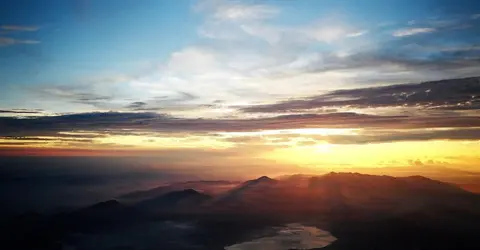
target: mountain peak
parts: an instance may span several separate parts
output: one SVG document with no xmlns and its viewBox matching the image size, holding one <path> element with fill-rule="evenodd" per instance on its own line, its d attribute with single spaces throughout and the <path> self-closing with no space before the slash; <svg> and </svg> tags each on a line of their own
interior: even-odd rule
<svg viewBox="0 0 480 250">
<path fill-rule="evenodd" d="M 270 178 L 267 176 L 263 176 L 256 179 L 250 180 L 245 182 L 244 185 L 245 186 L 255 185 L 265 183 L 274 183 L 278 182 L 274 179 Z"/>
<path fill-rule="evenodd" d="M 240 199 L 247 193 L 260 193 L 277 183 L 277 180 L 270 178 L 266 176 L 262 176 L 258 178 L 246 181 L 242 184 L 235 188 L 231 190 L 224 196 L 219 200 L 226 201 L 230 201 Z"/>
<path fill-rule="evenodd" d="M 422 181 L 433 181 L 433 180 L 423 176 L 419 175 L 415 175 L 411 176 L 405 177 L 405 179 L 417 180 Z"/>
<path fill-rule="evenodd" d="M 269 176 L 262 176 L 260 177 L 256 180 L 263 181 L 271 181 L 274 179 L 267 177 Z"/>
<path fill-rule="evenodd" d="M 109 200 L 97 203 L 87 208 L 92 209 L 106 209 L 116 207 L 120 205 L 120 204 L 117 200 L 111 199 L 113 200 Z"/>
<path fill-rule="evenodd" d="M 196 190 L 192 188 L 187 188 L 189 189 L 184 189 L 183 191 L 179 191 L 181 192 L 189 194 L 197 194 L 201 193 Z"/>
<path fill-rule="evenodd" d="M 137 203 L 137 206 L 142 207 L 147 207 L 154 208 L 165 207 L 190 204 L 191 205 L 197 205 L 211 198 L 210 196 L 191 188 L 178 191 L 173 191 L 163 195 Z"/>
<path fill-rule="evenodd" d="M 372 175 L 357 173 L 359 172 L 336 172 L 332 171 L 332 172 L 325 174 L 325 176 L 370 176 Z"/>
</svg>

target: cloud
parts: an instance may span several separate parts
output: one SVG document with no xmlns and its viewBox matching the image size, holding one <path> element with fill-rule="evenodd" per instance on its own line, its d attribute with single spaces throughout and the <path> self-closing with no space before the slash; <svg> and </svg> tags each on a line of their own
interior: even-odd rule
<svg viewBox="0 0 480 250">
<path fill-rule="evenodd" d="M 49 107 L 58 112 L 67 112 L 73 110 L 85 110 L 87 105 L 95 110 L 136 111 L 154 111 L 169 112 L 177 116 L 200 117 L 221 117 L 246 115 L 236 113 L 233 107 L 255 103 L 271 103 L 288 98 L 296 98 L 340 87 L 351 88 L 365 83 L 369 85 L 407 82 L 414 79 L 419 81 L 446 78 L 453 76 L 473 76 L 478 69 L 480 55 L 472 50 L 456 51 L 443 51 L 425 48 L 445 45 L 436 40 L 446 41 L 449 35 L 443 32 L 434 33 L 438 38 L 431 36 L 407 36 L 391 39 L 389 28 L 364 27 L 328 12 L 319 19 L 300 24 L 279 23 L 275 18 L 283 14 L 280 9 L 265 2 L 219 1 L 201 1 L 196 5 L 197 13 L 204 21 L 198 29 L 202 39 L 197 43 L 173 52 L 164 64 L 139 77 L 128 77 L 119 88 L 101 83 L 87 84 L 72 82 L 61 85 L 41 86 L 42 90 L 35 89 L 36 103 L 41 103 L 43 108 Z M 226 100 L 222 108 L 210 104 L 217 99 Z M 417 25 L 441 29 L 419 19 Z M 450 42 L 449 46 L 461 46 Z M 468 41 L 460 45 L 468 47 Z M 457 42 L 462 39 L 454 37 Z"/>
<path fill-rule="evenodd" d="M 242 143 L 266 144 L 271 143 L 278 145 L 289 145 L 294 144 L 304 146 L 310 146 L 323 143 L 336 144 L 358 144 L 381 143 L 387 143 L 409 141 L 447 140 L 480 140 L 480 128 L 459 128 L 455 129 L 417 129 L 407 130 L 359 129 L 352 133 L 327 134 L 321 135 L 313 133 L 299 134 L 294 131 L 290 131 L 286 130 L 275 133 L 267 134 L 260 136 L 247 135 L 228 137 L 224 139 L 229 142 Z"/>
<path fill-rule="evenodd" d="M 398 41 L 390 41 L 383 45 L 369 50 L 357 51 L 351 51 L 347 53 L 328 52 L 318 52 L 310 53 L 307 60 L 303 60 L 302 64 L 297 64 L 292 72 L 292 68 L 283 68 L 276 74 L 295 74 L 299 75 L 307 73 L 312 74 L 319 73 L 340 72 L 346 77 L 350 72 L 358 78 L 365 76 L 367 82 L 372 83 L 381 81 L 384 82 L 389 82 L 390 74 L 399 77 L 398 81 L 427 80 L 451 78 L 452 75 L 464 76 L 474 76 L 479 75 L 480 54 L 474 45 L 463 47 L 454 48 L 444 47 L 432 47 L 428 43 L 423 45 L 421 41 L 411 40 L 400 40 Z"/>
<path fill-rule="evenodd" d="M 334 16 L 296 26 L 280 25 L 264 20 L 233 23 L 217 21 L 215 25 L 202 28 L 203 34 L 208 34 L 209 39 L 203 47 L 196 46 L 203 53 L 207 52 L 210 56 L 205 58 L 185 50 L 180 51 L 191 59 L 178 60 L 191 62 L 204 61 L 197 69 L 191 69 L 187 62 L 184 72 L 171 74 L 178 87 L 188 82 L 194 82 L 199 85 L 212 86 L 219 90 L 211 93 L 222 93 L 229 102 L 241 99 L 245 102 L 262 102 L 295 96 L 301 96 L 313 91 L 325 91 L 339 85 L 351 87 L 358 84 L 397 83 L 416 81 L 422 81 L 479 75 L 480 54 L 471 49 L 465 49 L 476 45 L 463 42 L 464 50 L 445 50 L 449 47 L 460 47 L 458 33 L 453 37 L 453 33 L 466 31 L 454 31 L 453 27 L 441 28 L 420 20 L 416 21 L 438 31 L 434 35 L 418 36 L 411 34 L 420 31 L 398 32 L 399 38 L 391 40 L 389 35 L 379 31 L 374 27 L 359 27 Z M 238 92 L 231 89 L 243 88 L 239 92 L 250 93 L 237 96 L 231 94 Z M 200 99 L 209 94 L 195 91 Z M 285 93 L 281 90 L 295 88 L 294 93 Z M 248 96 L 250 100 L 243 100 L 242 96 Z M 369 32 L 375 36 L 364 36 Z M 445 40 L 456 41 L 447 44 Z M 224 30 L 228 31 L 226 36 Z"/>
<path fill-rule="evenodd" d="M 40 29 L 40 27 L 38 26 L 29 26 L 11 25 L 2 25 L 1 24 L 0 29 L 6 30 L 17 31 L 36 31 Z"/>
<path fill-rule="evenodd" d="M 480 14 L 475 14 L 471 16 L 471 19 L 475 20 L 480 18 Z"/>
<path fill-rule="evenodd" d="M 128 101 L 124 100 L 128 97 L 132 99 L 131 90 L 129 93 L 125 93 L 128 82 L 136 80 L 138 76 L 134 75 L 129 75 L 117 74 L 119 75 L 95 76 L 89 76 L 82 79 L 78 79 L 77 82 L 73 82 L 60 84 L 39 84 L 28 88 L 27 90 L 32 99 L 35 99 L 42 103 L 53 103 L 57 105 L 59 103 L 68 104 L 65 106 L 71 106 L 71 104 L 76 104 L 92 106 L 97 108 L 106 109 L 120 109 L 127 105 Z"/>
<path fill-rule="evenodd" d="M 340 26 L 324 25 L 319 26 L 321 27 L 316 27 L 308 30 L 307 32 L 306 30 L 306 35 L 316 40 L 324 42 L 329 43 L 333 42 L 349 35 L 345 29 L 346 28 L 344 28 Z"/>
<path fill-rule="evenodd" d="M 35 144 L 43 144 L 43 142 L 25 142 L 11 141 L 7 141 L 5 142 L 0 142 L 0 146 L 3 147 L 20 146 L 31 146 Z"/>
<path fill-rule="evenodd" d="M 247 13 L 246 9 L 257 14 L 266 8 L 276 8 L 263 2 L 221 1 L 202 1 L 194 7 L 204 19 L 197 31 L 202 38 L 200 43 L 183 48 L 173 53 L 156 76 L 131 83 L 132 92 L 145 94 L 144 98 L 134 98 L 121 107 L 126 107 L 132 100 L 148 103 L 141 110 L 158 110 L 167 111 L 165 105 L 156 105 L 152 99 L 165 94 L 176 95 L 179 91 L 190 93 L 198 98 L 173 104 L 176 116 L 179 112 L 188 113 L 184 107 L 193 107 L 208 104 L 217 99 L 224 99 L 227 107 L 280 100 L 333 89 L 339 86 L 350 88 L 359 84 L 371 85 L 442 79 L 477 75 L 480 55 L 460 52 L 426 49 L 427 47 L 460 46 L 456 43 L 442 44 L 452 35 L 446 29 L 442 29 L 424 20 L 417 20 L 417 25 L 443 31 L 424 36 L 406 36 L 391 39 L 391 28 L 367 27 L 349 21 L 333 13 L 327 13 L 318 19 L 299 24 L 277 23 L 272 14 L 265 18 Z M 216 116 L 233 115 L 225 109 L 225 114 L 216 109 Z M 276 15 L 281 19 L 281 9 L 277 9 Z M 194 112 L 189 112 L 190 116 L 199 115 Z M 454 36 L 453 40 L 457 41 L 461 39 Z"/>
<path fill-rule="evenodd" d="M 271 44 L 275 44 L 289 40 L 296 39 L 306 41 L 306 40 L 319 41 L 330 43 L 348 37 L 357 37 L 366 34 L 367 30 L 359 30 L 345 24 L 340 20 L 329 15 L 327 18 L 323 18 L 312 23 L 298 26 L 280 26 L 269 21 L 280 14 L 280 9 L 274 6 L 261 4 L 252 4 L 229 1 L 220 1 L 201 1 L 196 9 L 206 12 L 210 15 L 207 19 L 206 23 L 199 29 L 199 33 L 204 37 L 213 39 L 236 40 L 244 40 L 246 35 L 264 40 Z"/>
<path fill-rule="evenodd" d="M 133 102 L 131 103 L 127 106 L 127 108 L 137 110 L 135 109 L 140 109 L 145 107 L 148 104 L 144 102 Z"/>
<path fill-rule="evenodd" d="M 198 98 L 196 95 L 182 91 L 171 91 L 170 93 L 166 93 L 167 95 L 153 97 L 149 100 L 145 101 L 138 101 L 128 104 L 125 108 L 135 111 L 171 111 L 192 110 L 200 108 L 204 108 L 209 107 L 209 105 L 195 104 L 189 104 L 188 102 L 195 100 Z"/>
<path fill-rule="evenodd" d="M 31 26 L 9 25 L 0 25 L 0 34 L 7 34 L 16 31 L 25 31 L 30 32 L 39 30 L 39 26 Z M 23 39 L 17 39 L 9 37 L 0 37 L 0 46 L 6 46 L 22 44 L 31 45 L 40 43 L 41 42 L 37 40 Z"/>
<path fill-rule="evenodd" d="M 275 7 L 270 5 L 258 4 L 250 4 L 231 1 L 214 0 L 206 1 L 201 1 L 196 7 L 197 10 L 202 11 L 207 11 L 213 18 L 223 20 L 234 21 L 257 20 L 267 19 L 275 17 L 279 13 L 279 9 Z"/>
<path fill-rule="evenodd" d="M 41 41 L 33 40 L 24 40 L 11 38 L 5 37 L 0 37 L 0 46 L 6 46 L 20 44 L 25 44 L 30 45 L 39 44 L 40 42 Z"/>
<path fill-rule="evenodd" d="M 288 33 L 284 30 L 280 29 L 279 28 L 266 25 L 258 24 L 243 24 L 241 25 L 240 26 L 241 30 L 252 37 L 259 38 L 266 41 L 271 44 L 275 44 L 278 43 L 283 36 L 284 33 Z"/>
<path fill-rule="evenodd" d="M 480 128 L 469 128 L 465 129 L 456 129 L 440 130 L 400 131 L 396 130 L 390 131 L 391 130 L 384 131 L 372 130 L 368 130 L 357 135 L 336 135 L 322 136 L 324 137 L 317 136 L 316 139 L 326 141 L 333 144 L 356 144 L 379 143 L 387 143 L 405 141 L 414 141 L 437 140 L 480 140 Z"/>
<path fill-rule="evenodd" d="M 263 118 L 241 119 L 201 119 L 181 118 L 153 113 L 122 113 L 112 112 L 102 113 L 87 113 L 29 118 L 0 117 L 0 136 L 53 136 L 69 132 L 82 131 L 93 133 L 103 133 L 112 135 L 116 133 L 133 135 L 138 132 L 166 132 L 170 133 L 189 132 L 200 133 L 219 132 L 233 132 L 290 129 L 309 128 L 349 128 L 394 129 L 449 128 L 480 127 L 480 117 L 472 116 L 452 116 L 432 117 L 410 116 L 381 116 L 351 113 L 311 114 L 287 115 Z"/>
<path fill-rule="evenodd" d="M 257 22 L 253 23 L 240 24 L 241 29 L 250 36 L 262 39 L 273 45 L 278 44 L 285 44 L 291 46 L 300 46 L 302 47 L 312 43 L 319 42 L 330 44 L 337 41 L 341 41 L 347 38 L 359 37 L 368 33 L 368 30 L 359 30 L 351 25 L 345 24 L 340 20 L 333 18 L 326 18 L 312 23 L 296 27 L 292 26 L 280 26 Z"/>
<path fill-rule="evenodd" d="M 58 85 L 56 86 L 47 86 L 41 87 L 36 90 L 35 94 L 41 97 L 48 98 L 47 100 L 51 99 L 55 101 L 63 100 L 69 102 L 79 104 L 89 105 L 100 108 L 104 108 L 108 107 L 110 102 L 114 99 L 112 95 L 108 95 L 95 92 L 89 85 Z"/>
<path fill-rule="evenodd" d="M 167 73 L 174 73 L 181 74 L 186 73 L 190 74 L 192 73 L 201 74 L 212 67 L 217 66 L 218 62 L 216 61 L 217 57 L 216 52 L 205 48 L 193 47 L 186 47 L 188 48 L 172 53 L 172 54 L 165 68 L 170 72 Z"/>
<path fill-rule="evenodd" d="M 0 114 L 42 114 L 43 112 L 43 110 L 39 109 L 32 110 L 26 109 L 2 109 L 1 111 L 0 109 Z"/>
<path fill-rule="evenodd" d="M 349 37 L 357 37 L 362 36 L 368 33 L 370 31 L 366 30 L 361 30 L 359 31 L 347 34 L 346 36 Z"/>
<path fill-rule="evenodd" d="M 4 140 L 4 142 L 9 143 L 17 141 L 41 142 L 68 142 L 89 143 L 93 143 L 95 140 L 87 136 L 86 138 L 82 136 L 70 137 L 63 136 L 47 137 L 38 137 L 30 136 L 26 137 L 8 136 L 0 136 L 0 140 Z"/>
<path fill-rule="evenodd" d="M 436 29 L 432 28 L 413 28 L 409 29 L 400 29 L 393 32 L 392 35 L 396 37 L 400 37 L 416 35 L 418 34 L 431 33 L 436 31 Z"/>
<path fill-rule="evenodd" d="M 321 95 L 298 99 L 294 99 L 273 104 L 257 105 L 242 108 L 241 110 L 248 113 L 255 112 L 267 113 L 290 112 L 302 112 L 322 108 L 339 108 L 360 109 L 386 107 L 411 107 L 423 110 L 434 109 L 464 110 L 467 109 L 476 110 L 480 109 L 480 77 L 471 78 L 419 83 L 420 84 L 403 84 L 380 87 L 360 88 L 334 91 Z"/>
<path fill-rule="evenodd" d="M 262 5 L 242 5 L 236 4 L 238 5 L 225 6 L 218 8 L 214 15 L 215 18 L 230 20 L 239 20 L 266 19 L 271 18 L 277 15 L 279 11 L 277 9 L 270 6 Z"/>
</svg>

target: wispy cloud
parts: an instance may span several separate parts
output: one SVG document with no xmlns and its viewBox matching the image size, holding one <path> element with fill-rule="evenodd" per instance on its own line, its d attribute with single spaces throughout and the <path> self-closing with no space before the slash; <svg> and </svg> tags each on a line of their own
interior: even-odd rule
<svg viewBox="0 0 480 250">
<path fill-rule="evenodd" d="M 480 139 L 480 129 L 476 128 L 468 129 L 457 129 L 435 130 L 420 130 L 404 131 L 388 130 L 384 131 L 378 130 L 366 131 L 357 135 L 334 135 L 319 137 L 316 138 L 335 144 L 355 144 L 378 143 L 405 141 L 443 140 L 476 140 Z"/>
<path fill-rule="evenodd" d="M 236 2 L 232 1 L 212 0 L 206 0 L 200 2 L 196 7 L 197 10 L 210 12 L 213 18 L 223 20 L 236 21 L 255 20 L 268 19 L 274 17 L 281 11 L 275 7 L 270 5 L 260 4 L 252 4 Z"/>
<path fill-rule="evenodd" d="M 25 44 L 30 45 L 39 44 L 40 42 L 41 41 L 33 40 L 25 40 L 17 39 L 6 37 L 0 37 L 0 46 L 6 46 L 20 44 Z"/>
<path fill-rule="evenodd" d="M 4 35 L 18 31 L 31 32 L 37 31 L 41 28 L 37 26 L 31 26 L 11 25 L 0 25 L 0 34 L 4 34 Z M 41 42 L 37 40 L 25 39 L 18 39 L 10 37 L 0 37 L 0 46 L 8 46 L 12 45 L 25 44 L 29 45 L 38 44 Z"/>
<path fill-rule="evenodd" d="M 302 145 L 309 144 L 317 144 L 326 142 L 332 144 L 356 144 L 381 143 L 407 141 L 445 140 L 476 140 L 480 139 L 480 128 L 460 128 L 458 129 L 428 129 L 398 130 L 368 129 L 357 130 L 353 133 L 343 132 L 328 134 L 299 134 L 294 131 L 290 130 L 275 131 L 269 134 L 265 134 L 260 137 L 256 136 L 252 133 L 246 135 L 227 137 L 224 140 L 236 143 L 267 143 L 273 141 L 283 143 L 302 142 Z"/>
<path fill-rule="evenodd" d="M 6 30 L 17 31 L 29 31 L 31 32 L 39 30 L 41 28 L 38 26 L 30 26 L 12 25 L 2 25 L 1 24 L 0 29 Z"/>
<path fill-rule="evenodd" d="M 475 14 L 471 16 L 471 19 L 476 20 L 476 19 L 480 19 L 480 12 L 479 14 Z"/>
<path fill-rule="evenodd" d="M 344 27 L 339 26 L 325 25 L 320 25 L 319 27 L 315 27 L 309 30 L 306 34 L 319 41 L 324 41 L 322 42 L 330 43 L 338 40 L 346 36 L 348 36 L 347 31 Z"/>
<path fill-rule="evenodd" d="M 274 17 L 278 14 L 279 10 L 273 7 L 264 5 L 232 5 L 230 6 L 225 6 L 218 8 L 214 15 L 215 18 L 230 20 L 247 20 L 266 19 Z"/>
<path fill-rule="evenodd" d="M 368 33 L 370 31 L 366 30 L 362 30 L 360 31 L 359 31 L 347 34 L 347 37 L 357 37 L 362 36 Z"/>
<path fill-rule="evenodd" d="M 83 85 L 79 86 L 77 85 L 65 86 L 60 85 L 56 86 L 51 86 L 41 87 L 36 89 L 34 94 L 48 100 L 60 101 L 64 101 L 72 103 L 82 104 L 87 105 L 91 105 L 98 108 L 108 108 L 109 104 L 114 98 L 111 94 L 105 94 L 99 93 L 91 88 L 91 86 L 87 85 Z"/>
<path fill-rule="evenodd" d="M 436 31 L 436 29 L 432 28 L 412 28 L 410 29 L 400 29 L 393 32 L 392 35 L 396 37 L 400 37 L 411 36 L 419 34 L 427 33 L 431 33 Z"/>
</svg>

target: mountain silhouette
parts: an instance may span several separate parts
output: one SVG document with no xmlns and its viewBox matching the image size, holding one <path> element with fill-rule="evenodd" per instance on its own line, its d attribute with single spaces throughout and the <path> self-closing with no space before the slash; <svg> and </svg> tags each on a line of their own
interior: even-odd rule
<svg viewBox="0 0 480 250">
<path fill-rule="evenodd" d="M 263 177 L 245 182 L 215 200 L 215 208 L 229 208 L 236 207 L 244 211 L 269 212 L 310 213 L 308 214 L 334 212 L 346 215 L 355 211 L 376 216 L 389 216 L 393 214 L 404 213 L 425 209 L 450 208 L 455 206 L 470 211 L 474 208 L 480 208 L 478 201 L 478 196 L 451 184 L 445 183 L 419 176 L 405 177 L 378 176 L 353 173 L 332 173 L 319 176 L 303 176 L 297 175 L 276 180 L 267 177 Z"/>
<path fill-rule="evenodd" d="M 136 204 L 135 207 L 142 209 L 153 210 L 171 210 L 169 211 L 188 208 L 189 209 L 193 209 L 203 204 L 212 198 L 211 196 L 201 193 L 193 189 L 184 189 L 186 190 L 176 191 L 170 192 L 161 196 L 146 200 Z"/>
<path fill-rule="evenodd" d="M 147 227 L 154 228 L 155 247 L 166 249 L 191 249 L 171 247 L 173 242 L 156 237 L 161 234 L 176 238 L 176 242 L 188 242 L 196 246 L 206 246 L 198 249 L 219 249 L 246 239 L 258 230 L 293 222 L 307 222 L 332 233 L 338 240 L 324 249 L 331 250 L 365 249 L 464 249 L 473 250 L 480 243 L 477 235 L 480 228 L 480 196 L 464 190 L 454 185 L 419 176 L 399 177 L 334 172 L 319 176 L 301 175 L 285 176 L 279 179 L 274 179 L 264 176 L 234 185 L 224 181 L 190 182 L 149 190 L 144 193 L 130 193 L 142 197 L 141 201 L 127 204 L 117 200 L 108 200 L 71 212 L 50 216 L 40 215 L 19 217 L 2 230 L 4 241 L 21 249 L 57 249 L 44 247 L 74 238 L 71 234 L 92 235 L 114 233 L 127 237 L 135 233 L 140 245 L 144 243 L 142 230 Z M 214 196 L 192 188 L 169 191 L 186 185 L 218 187 L 223 190 Z M 114 236 L 111 243 L 117 243 L 118 236 Z M 226 190 L 224 184 L 229 185 L 230 189 Z M 157 191 L 159 195 L 151 197 Z M 81 243 L 83 238 L 77 238 Z"/>
<path fill-rule="evenodd" d="M 118 199 L 123 202 L 128 203 L 137 203 L 146 200 L 155 198 L 173 191 L 181 191 L 187 189 L 192 189 L 197 190 L 209 195 L 217 195 L 225 192 L 237 186 L 240 182 L 217 180 L 219 181 L 191 181 L 174 183 L 157 187 L 152 189 L 146 190 L 136 191 L 119 196 Z"/>
<path fill-rule="evenodd" d="M 217 204 L 225 204 L 230 203 L 231 206 L 233 203 L 237 203 L 256 202 L 255 199 L 263 199 L 267 197 L 270 189 L 275 187 L 279 182 L 266 176 L 261 177 L 256 179 L 246 181 L 234 188 L 227 192 L 216 200 Z"/>
</svg>

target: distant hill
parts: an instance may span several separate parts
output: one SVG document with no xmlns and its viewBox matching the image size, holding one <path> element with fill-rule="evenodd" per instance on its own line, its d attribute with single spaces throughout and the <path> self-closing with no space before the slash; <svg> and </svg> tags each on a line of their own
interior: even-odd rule
<svg viewBox="0 0 480 250">
<path fill-rule="evenodd" d="M 152 211 L 173 211 L 177 212 L 181 210 L 187 209 L 191 211 L 197 209 L 201 205 L 212 198 L 212 197 L 206 194 L 197 191 L 193 189 L 184 189 L 186 190 L 176 191 L 170 192 L 161 196 L 146 200 L 136 204 L 135 205 L 136 208 L 149 210 Z"/>
<path fill-rule="evenodd" d="M 354 173 L 331 173 L 319 176 L 308 176 L 296 175 L 276 180 L 266 177 L 248 181 L 215 199 L 214 208 L 236 208 L 245 211 L 252 211 L 300 213 L 304 212 L 313 213 L 325 213 L 329 211 L 338 211 L 342 209 L 361 211 L 366 213 L 370 212 L 389 214 L 404 213 L 425 208 L 463 206 L 463 209 L 471 211 L 474 206 L 480 208 L 477 196 L 454 185 L 433 180 L 421 176 L 403 177 L 379 176 Z"/>
<path fill-rule="evenodd" d="M 218 180 L 220 181 L 193 181 L 174 183 L 167 185 L 157 187 L 152 189 L 146 190 L 136 191 L 119 196 L 118 199 L 119 200 L 126 203 L 135 203 L 154 198 L 170 192 L 183 190 L 188 189 L 193 189 L 209 195 L 213 196 L 224 193 L 240 184 L 240 182 L 226 181 Z"/>
</svg>

